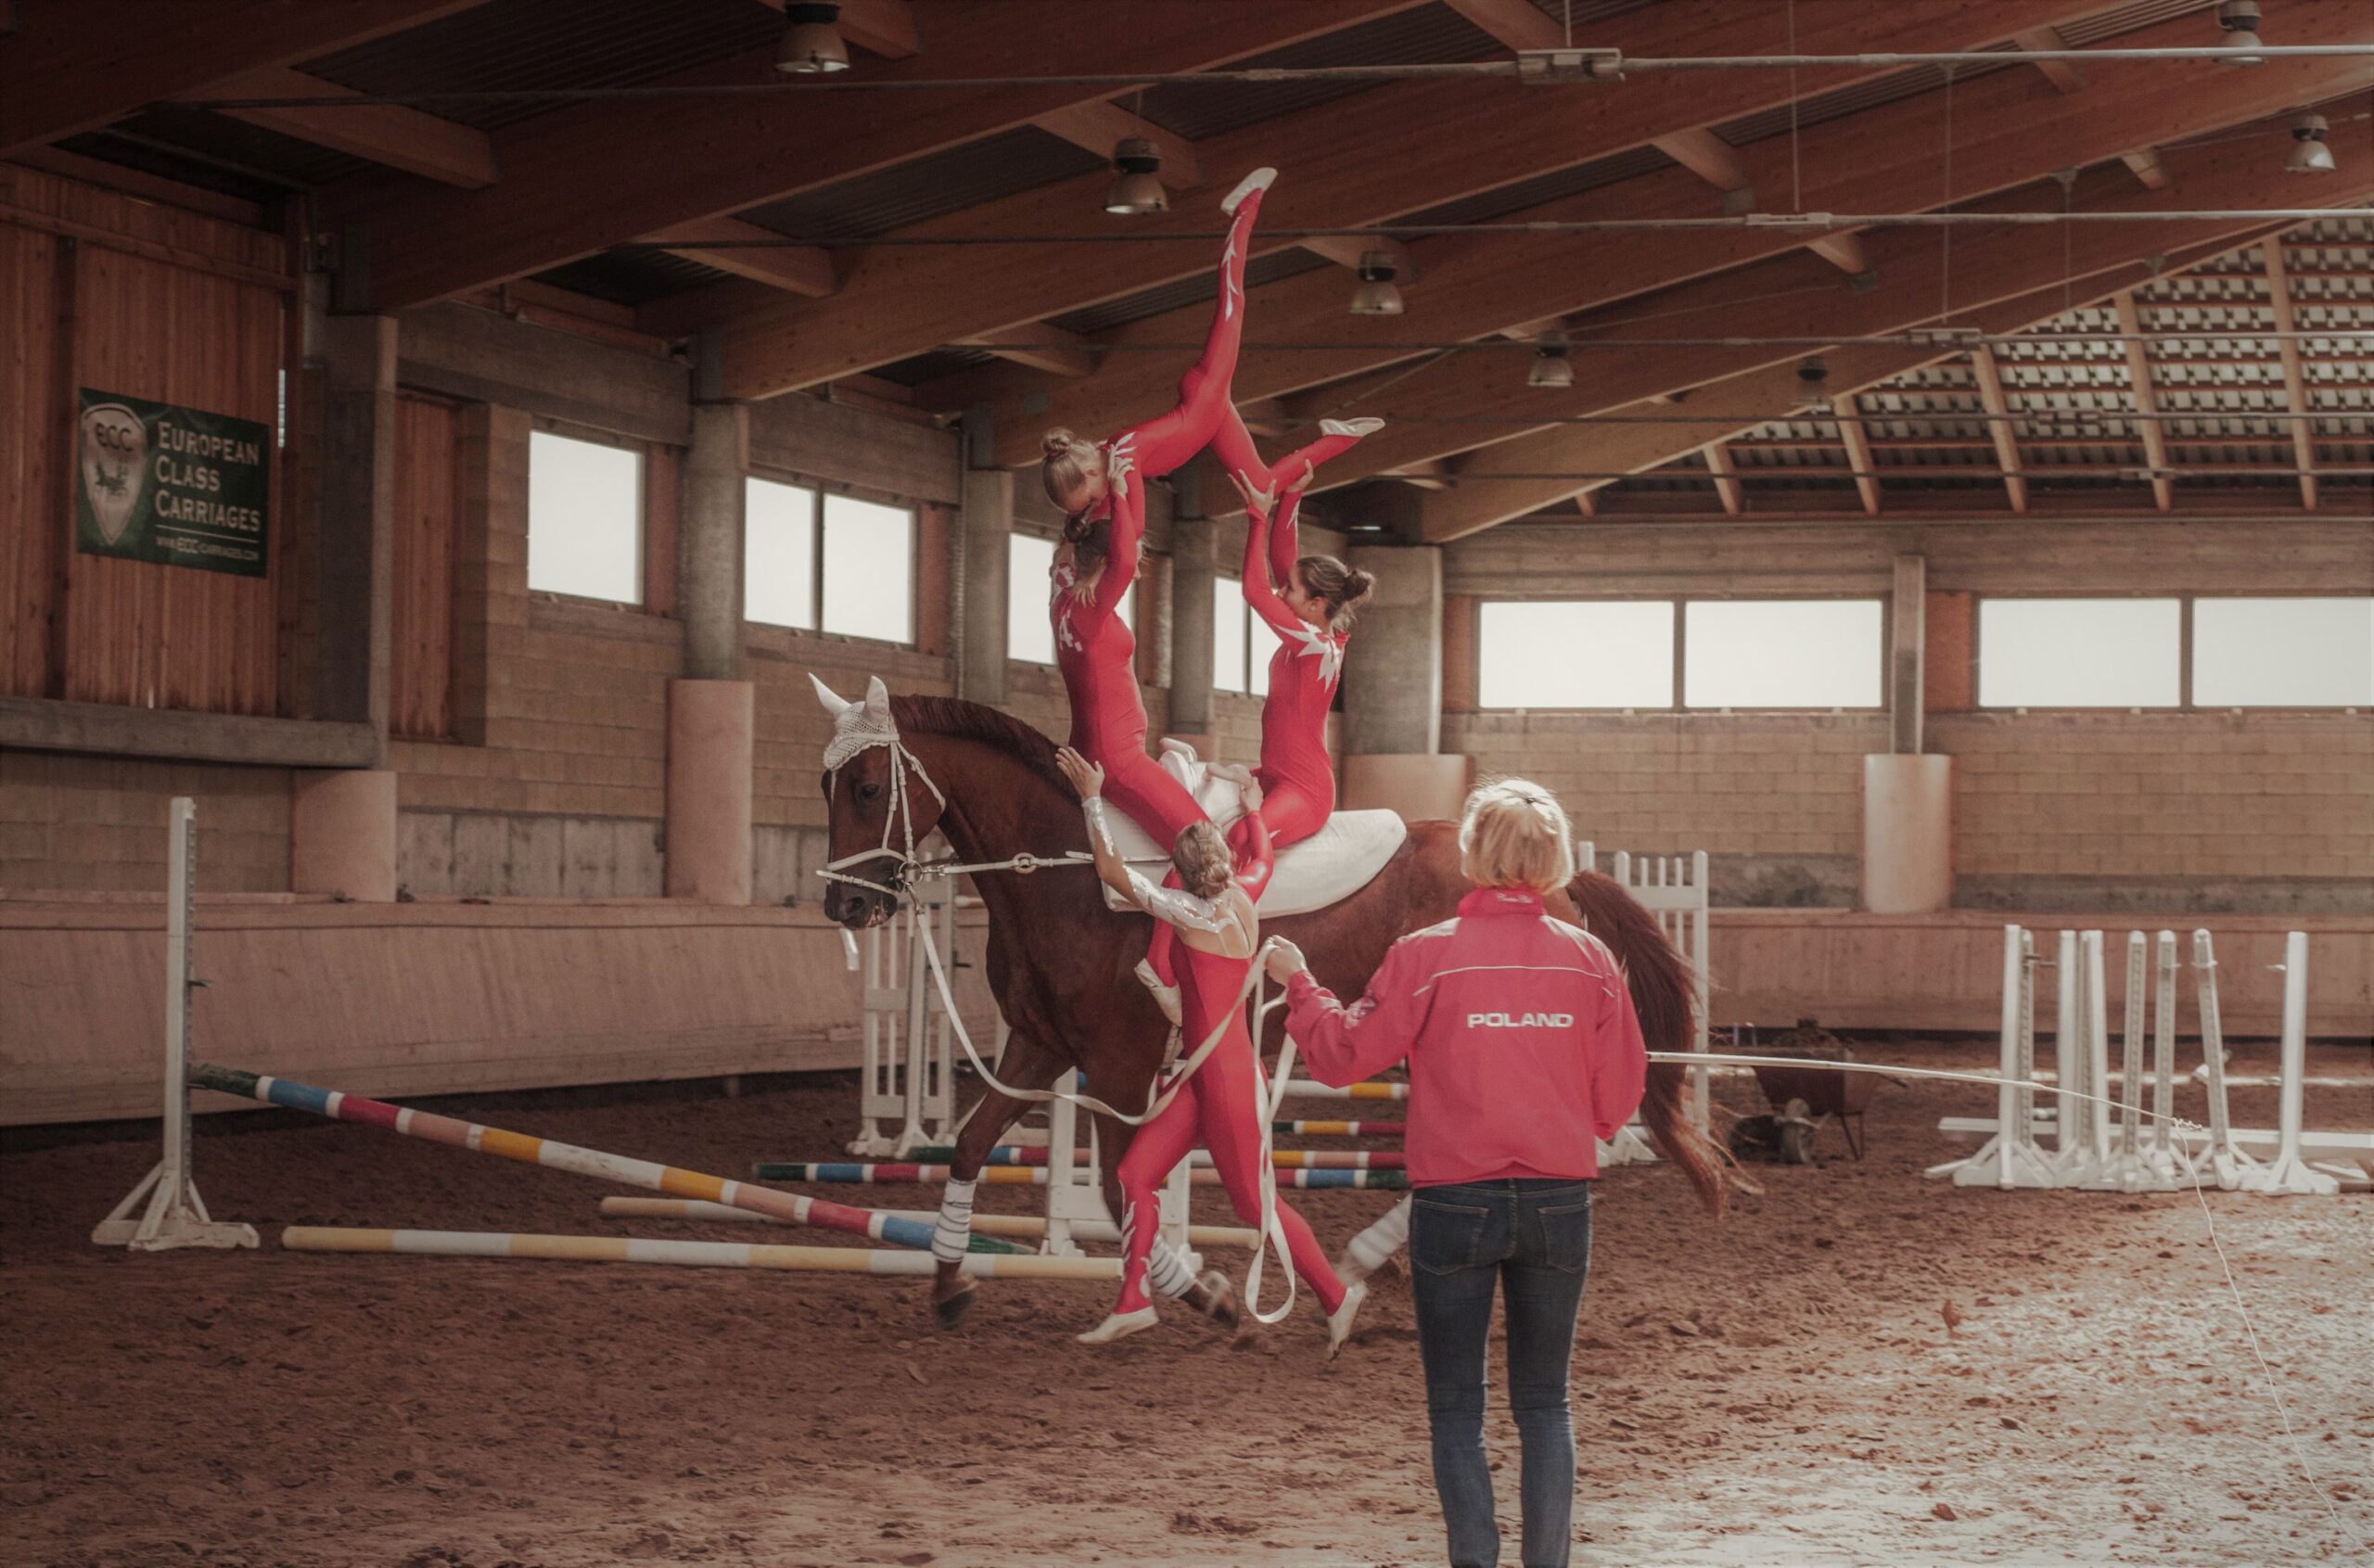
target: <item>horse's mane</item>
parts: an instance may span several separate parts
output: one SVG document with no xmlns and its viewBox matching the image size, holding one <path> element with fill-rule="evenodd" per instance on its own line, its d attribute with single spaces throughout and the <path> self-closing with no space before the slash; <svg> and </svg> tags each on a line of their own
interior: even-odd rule
<svg viewBox="0 0 2374 1568">
<path fill-rule="evenodd" d="M 1017 761 L 1068 795 L 1071 787 L 1055 762 L 1055 744 L 1027 724 L 998 709 L 980 704 L 951 697 L 913 695 L 892 696 L 893 714 L 901 731 L 913 731 L 950 738 L 974 741 L 1012 755 Z"/>
</svg>

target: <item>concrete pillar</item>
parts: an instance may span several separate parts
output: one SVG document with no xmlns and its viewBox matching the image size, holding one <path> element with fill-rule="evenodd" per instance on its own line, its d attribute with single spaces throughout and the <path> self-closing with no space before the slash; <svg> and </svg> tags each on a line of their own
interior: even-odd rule
<svg viewBox="0 0 2374 1568">
<path fill-rule="evenodd" d="M 1915 756 L 1922 751 L 1925 694 L 1925 558 L 1918 555 L 1905 555 L 1895 557 L 1888 671 L 1892 753 Z"/>
<path fill-rule="evenodd" d="M 1007 652 L 1009 644 L 1010 543 L 1014 527 L 1015 473 L 1003 469 L 967 469 L 963 478 L 964 600 L 963 631 L 958 658 L 958 695 L 966 699 L 994 706 L 1005 701 Z"/>
<path fill-rule="evenodd" d="M 1869 911 L 1892 914 L 1938 911 L 1950 907 L 1953 896 L 1951 758 L 1941 755 L 1868 755 L 1864 760 L 1864 834 L 1861 883 L 1862 906 Z"/>
<path fill-rule="evenodd" d="M 369 723 L 378 738 L 378 761 L 384 765 L 389 711 L 394 518 L 397 322 L 388 315 L 325 316 L 318 325 L 323 381 L 323 424 L 320 452 L 319 564 L 320 627 L 316 698 L 320 718 Z"/>
<path fill-rule="evenodd" d="M 300 893 L 326 893 L 363 902 L 392 902 L 396 896 L 396 774 L 389 770 L 304 771 L 297 772 L 293 786 L 290 837 L 292 891 Z"/>
<path fill-rule="evenodd" d="M 670 682 L 664 887 L 667 896 L 721 904 L 748 904 L 752 892 L 752 809 L 755 708 L 753 684 L 740 681 L 685 679 Z"/>
<path fill-rule="evenodd" d="M 748 408 L 739 403 L 708 403 L 693 407 L 693 439 L 685 465 L 683 504 L 680 526 L 678 597 L 684 639 L 684 674 L 695 681 L 740 681 L 743 672 L 744 572 L 746 480 L 748 470 Z"/>
<path fill-rule="evenodd" d="M 1213 728 L 1214 584 L 1218 575 L 1218 525 L 1207 517 L 1175 516 L 1171 529 L 1171 679 L 1167 733 L 1207 749 Z"/>
<path fill-rule="evenodd" d="M 1349 564 L 1376 577 L 1375 594 L 1360 613 L 1345 675 L 1343 805 L 1351 809 L 1390 808 L 1413 820 L 1456 817 L 1469 787 L 1471 759 L 1439 752 L 1443 684 L 1443 614 L 1442 553 L 1437 546 L 1376 547 L 1351 548 Z"/>
</svg>

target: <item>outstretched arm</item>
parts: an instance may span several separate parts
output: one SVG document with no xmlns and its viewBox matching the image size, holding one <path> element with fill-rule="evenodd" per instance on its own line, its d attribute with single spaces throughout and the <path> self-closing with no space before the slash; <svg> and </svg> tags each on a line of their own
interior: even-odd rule
<svg viewBox="0 0 2374 1568">
<path fill-rule="evenodd" d="M 1287 636 L 1303 624 L 1279 595 L 1272 582 L 1270 511 L 1274 493 L 1254 491 L 1240 476 L 1230 475 L 1244 500 L 1248 525 L 1242 570 L 1242 593 L 1247 604 L 1260 618 L 1281 636 Z"/>
<path fill-rule="evenodd" d="M 1361 999 L 1347 1008 L 1311 976 L 1298 950 L 1284 943 L 1268 964 L 1270 976 L 1286 980 L 1289 1013 L 1287 1028 L 1300 1047 L 1305 1068 L 1318 1080 L 1339 1088 L 1370 1077 L 1407 1056 L 1425 1022 L 1433 990 L 1418 993 L 1426 981 L 1421 953 L 1398 942 L 1386 954 Z"/>
<path fill-rule="evenodd" d="M 1234 924 L 1219 905 L 1181 889 L 1157 886 L 1127 865 L 1113 839 L 1101 794 L 1104 769 L 1091 763 L 1069 746 L 1057 752 L 1058 764 L 1080 796 L 1093 861 L 1101 882 L 1153 917 L 1168 922 L 1187 933 L 1219 934 Z"/>
<path fill-rule="evenodd" d="M 1134 582 L 1144 529 L 1143 476 L 1136 470 L 1131 443 L 1126 439 L 1116 442 L 1108 454 L 1108 478 L 1114 501 L 1109 529 L 1107 559 L 1095 589 L 1094 609 L 1101 617 L 1115 614 Z"/>
<path fill-rule="evenodd" d="M 1298 518 L 1299 501 L 1316 473 L 1313 465 L 1306 459 L 1300 476 L 1289 481 L 1284 489 L 1275 521 L 1270 530 L 1270 568 L 1274 580 L 1282 584 L 1291 581 L 1296 562 L 1299 558 Z"/>
</svg>

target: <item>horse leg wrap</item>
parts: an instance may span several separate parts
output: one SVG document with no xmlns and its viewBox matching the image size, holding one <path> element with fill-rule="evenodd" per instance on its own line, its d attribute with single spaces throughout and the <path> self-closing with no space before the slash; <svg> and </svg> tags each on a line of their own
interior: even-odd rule
<svg viewBox="0 0 2374 1568">
<path fill-rule="evenodd" d="M 934 1231 L 931 1250 L 934 1257 L 941 1263 L 956 1263 L 963 1260 L 968 1250 L 976 1180 L 958 1180 L 951 1179 L 945 1183 L 941 1206 Z"/>
<path fill-rule="evenodd" d="M 1154 1243 L 1150 1256 L 1148 1281 L 1160 1294 L 1174 1298 L 1184 1298 L 1196 1284 L 1196 1279 L 1181 1254 L 1164 1240 L 1157 1238 Z"/>
<path fill-rule="evenodd" d="M 1405 1198 L 1368 1229 L 1354 1237 L 1347 1245 L 1346 1254 L 1363 1270 L 1373 1273 L 1407 1244 L 1411 1218 L 1410 1199 Z"/>
</svg>

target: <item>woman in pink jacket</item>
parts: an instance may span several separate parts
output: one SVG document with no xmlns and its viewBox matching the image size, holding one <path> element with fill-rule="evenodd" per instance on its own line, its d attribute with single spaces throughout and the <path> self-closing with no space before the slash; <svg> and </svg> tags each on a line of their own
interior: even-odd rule
<svg viewBox="0 0 2374 1568">
<path fill-rule="evenodd" d="M 1647 1061 L 1638 1021 L 1617 962 L 1594 936 L 1546 914 L 1542 896 L 1573 879 L 1568 820 L 1548 790 L 1518 779 L 1480 787 L 1469 800 L 1460 835 L 1465 873 L 1477 885 L 1451 921 L 1404 937 L 1387 953 L 1363 998 L 1348 1008 L 1315 982 L 1292 944 L 1277 944 L 1269 971 L 1288 986 L 1289 1028 L 1313 1077 L 1341 1087 L 1409 1059 L 1408 1176 L 1414 1190 L 1410 1252 L 1436 1480 L 1453 1566 L 1497 1563 L 1500 1541 L 1482 1434 L 1487 1344 L 1496 1281 L 1507 1285 L 1510 1403 L 1522 1440 L 1523 1563 L 1567 1564 L 1576 1463 L 1568 1402 L 1568 1365 L 1589 1260 L 1596 1140 L 1613 1137 L 1641 1101 Z"/>
</svg>

